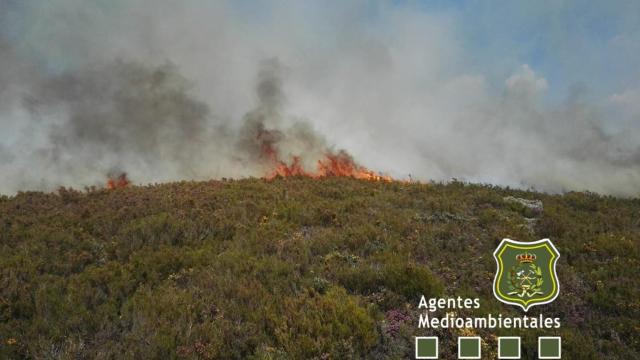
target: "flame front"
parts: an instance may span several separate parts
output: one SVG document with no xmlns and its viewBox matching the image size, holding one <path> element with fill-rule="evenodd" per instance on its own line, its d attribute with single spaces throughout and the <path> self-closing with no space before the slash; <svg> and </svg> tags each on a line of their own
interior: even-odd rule
<svg viewBox="0 0 640 360">
<path fill-rule="evenodd" d="M 278 159 L 276 152 L 270 146 L 265 153 L 268 159 L 274 164 L 274 168 L 264 177 L 267 179 L 272 179 L 276 177 L 304 176 L 313 178 L 334 177 L 352 177 L 357 179 L 361 179 L 375 181 L 392 181 L 392 177 L 378 174 L 364 167 L 357 164 L 350 155 L 343 151 L 336 153 L 326 152 L 324 157 L 318 160 L 314 171 L 308 171 L 304 169 L 300 156 L 293 156 L 290 164 Z"/>
<path fill-rule="evenodd" d="M 123 173 L 117 176 L 110 176 L 107 181 L 106 186 L 106 188 L 112 190 L 112 189 L 123 188 L 129 185 L 130 181 L 127 177 L 126 173 Z"/>
</svg>

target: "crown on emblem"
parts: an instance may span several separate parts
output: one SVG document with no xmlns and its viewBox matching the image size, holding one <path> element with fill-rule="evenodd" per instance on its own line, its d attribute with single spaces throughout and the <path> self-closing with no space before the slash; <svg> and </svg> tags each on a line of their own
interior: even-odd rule
<svg viewBox="0 0 640 360">
<path fill-rule="evenodd" d="M 521 263 L 531 263 L 536 260 L 536 254 L 524 253 L 523 254 L 519 254 L 516 256 L 516 260 Z"/>
</svg>

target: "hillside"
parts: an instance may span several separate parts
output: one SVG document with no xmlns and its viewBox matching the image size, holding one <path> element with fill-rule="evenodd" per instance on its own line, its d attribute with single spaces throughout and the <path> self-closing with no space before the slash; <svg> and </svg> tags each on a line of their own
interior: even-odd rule
<svg viewBox="0 0 640 360">
<path fill-rule="evenodd" d="M 518 308 L 497 302 L 491 291 L 495 265 L 492 252 L 503 237 L 526 241 L 550 237 L 562 255 L 557 266 L 562 290 L 554 303 L 533 308 L 528 314 L 561 317 L 560 330 L 479 330 L 485 355 L 496 353 L 495 335 L 522 335 L 524 358 L 533 358 L 537 335 L 562 335 L 564 359 L 640 359 L 640 200 L 611 198 L 585 193 L 553 195 L 454 182 L 449 184 L 411 184 L 336 178 L 312 179 L 296 177 L 269 181 L 256 179 L 174 183 L 108 190 L 76 191 L 62 188 L 56 193 L 27 192 L 0 199 L 0 358 L 106 359 L 111 358 L 290 359 L 413 358 L 415 335 L 438 335 L 442 344 L 453 344 L 460 331 L 417 329 L 419 297 L 480 297 L 483 306 L 469 314 L 501 313 L 514 316 L 523 314 Z M 504 201 L 507 196 L 541 200 L 545 209 L 539 214 L 516 202 Z M 454 358 L 455 346 L 443 345 L 441 358 Z"/>
</svg>

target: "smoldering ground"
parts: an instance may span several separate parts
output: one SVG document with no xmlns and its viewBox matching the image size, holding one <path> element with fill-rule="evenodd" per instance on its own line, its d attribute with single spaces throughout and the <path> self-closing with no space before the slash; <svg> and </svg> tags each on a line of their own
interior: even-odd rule
<svg viewBox="0 0 640 360">
<path fill-rule="evenodd" d="M 109 174 L 126 171 L 135 183 L 264 175 L 270 165 L 263 159 L 265 143 L 273 144 L 283 159 L 300 154 L 308 167 L 327 149 L 346 149 L 363 165 L 399 178 L 446 180 L 453 178 L 550 191 L 586 190 L 634 197 L 640 193 L 640 131 L 633 120 L 638 115 L 589 96 L 590 79 L 568 89 L 562 101 L 548 101 L 549 81 L 531 66 L 512 61 L 499 75 L 472 66 L 462 45 L 457 41 L 451 19 L 445 14 L 416 13 L 401 7 L 379 6 L 379 24 L 372 26 L 359 16 L 367 9 L 361 2 L 335 3 L 325 6 L 260 2 L 260 15 L 240 9 L 234 3 L 218 2 L 211 3 L 147 1 L 115 2 L 109 5 L 72 0 L 3 3 L 0 28 L 0 194 L 30 189 L 52 190 L 59 186 L 102 185 Z M 623 103 L 618 95 L 614 105 Z"/>
</svg>

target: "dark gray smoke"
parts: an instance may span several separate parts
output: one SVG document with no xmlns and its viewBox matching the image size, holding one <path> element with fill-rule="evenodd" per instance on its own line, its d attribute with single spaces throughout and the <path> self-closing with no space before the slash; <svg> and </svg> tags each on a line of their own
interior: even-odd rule
<svg viewBox="0 0 640 360">
<path fill-rule="evenodd" d="M 258 76 L 257 93 L 259 103 L 257 107 L 245 115 L 243 119 L 243 124 L 238 137 L 237 146 L 239 153 L 247 152 L 250 159 L 262 159 L 266 156 L 265 149 L 275 149 L 278 143 L 284 140 L 285 136 L 283 132 L 277 129 L 268 129 L 271 127 L 281 125 L 282 110 L 284 99 L 284 95 L 282 90 L 281 75 L 282 70 L 280 64 L 275 59 L 264 62 Z"/>
<path fill-rule="evenodd" d="M 42 176 L 52 176 L 52 180 L 43 178 L 30 186 L 47 188 L 65 184 L 104 185 L 107 179 L 118 179 L 123 174 L 129 174 L 130 179 L 140 183 L 177 179 L 205 179 L 210 177 L 227 176 L 235 169 L 241 168 L 240 176 L 263 176 L 273 167 L 276 160 L 287 162 L 294 156 L 302 157 L 306 163 L 313 164 L 327 149 L 321 137 L 306 123 L 284 116 L 282 112 L 285 100 L 282 84 L 283 68 L 276 58 L 261 62 L 256 79 L 257 106 L 243 117 L 239 128 L 234 130 L 213 117 L 208 106 L 192 94 L 190 84 L 172 63 L 150 68 L 139 63 L 119 60 L 33 81 L 23 94 L 22 103 L 30 119 L 44 129 L 45 141 L 29 155 L 30 162 L 47 165 L 40 169 Z M 12 153 L 3 146 L 0 153 L 11 165 Z"/>
<path fill-rule="evenodd" d="M 262 165 L 264 171 L 269 171 L 274 164 L 274 160 L 291 164 L 294 158 L 299 158 L 307 171 L 315 172 L 317 161 L 322 158 L 324 154 L 334 152 L 327 145 L 325 139 L 316 132 L 307 122 L 302 119 L 287 116 L 283 112 L 286 99 L 282 83 L 285 69 L 276 58 L 261 62 L 257 80 L 256 91 L 258 106 L 246 114 L 242 120 L 242 126 L 238 134 L 237 148 L 238 154 L 247 156 L 245 163 L 250 167 L 257 163 Z"/>
<path fill-rule="evenodd" d="M 42 149 L 48 156 L 48 161 L 57 164 L 68 163 L 67 171 L 76 172 L 78 167 L 91 167 L 96 171 L 105 166 L 116 168 L 128 163 L 138 163 L 150 168 L 159 169 L 171 167 L 188 177 L 196 176 L 194 164 L 203 160 L 201 150 L 210 139 L 207 118 L 210 114 L 207 105 L 191 97 L 186 80 L 179 75 L 174 66 L 168 65 L 150 69 L 135 63 L 117 61 L 106 65 L 52 77 L 31 92 L 25 99 L 33 117 L 42 117 L 60 110 L 64 113 L 63 121 L 50 125 L 49 146 Z"/>
<path fill-rule="evenodd" d="M 107 177 L 122 172 L 129 172 L 133 177 L 146 182 L 179 178 L 202 178 L 203 164 L 210 159 L 206 152 L 224 133 L 224 129 L 212 122 L 208 106 L 191 95 L 188 81 L 181 76 L 174 65 L 165 65 L 151 68 L 134 62 L 116 61 L 105 64 L 43 78 L 33 82 L 23 93 L 22 102 L 29 120 L 39 127 L 43 141 L 35 142 L 28 153 L 19 156 L 28 160 L 21 163 L 8 162 L 5 166 L 36 166 L 39 175 L 35 183 L 30 183 L 32 174 L 25 174 L 21 182 L 28 187 L 67 185 L 102 185 Z"/>
</svg>

